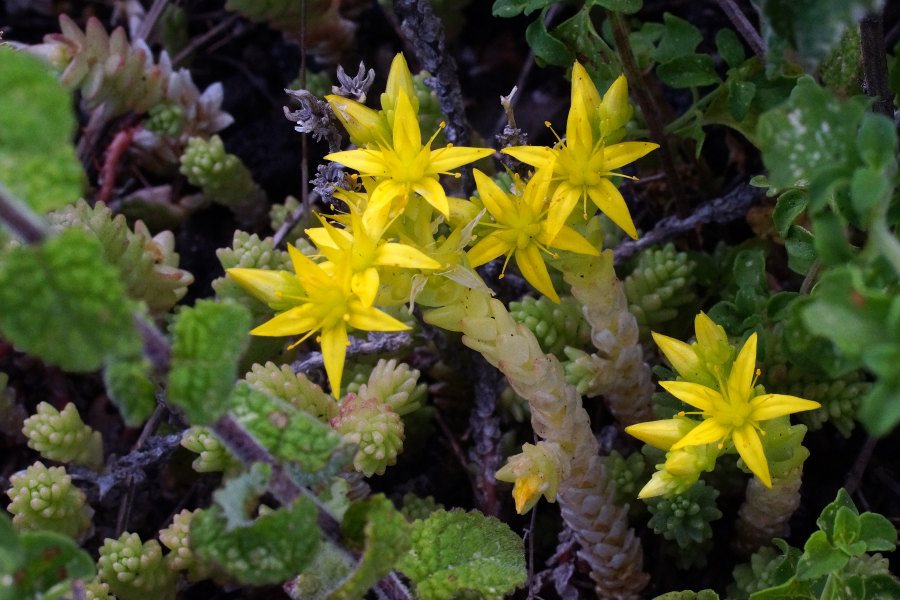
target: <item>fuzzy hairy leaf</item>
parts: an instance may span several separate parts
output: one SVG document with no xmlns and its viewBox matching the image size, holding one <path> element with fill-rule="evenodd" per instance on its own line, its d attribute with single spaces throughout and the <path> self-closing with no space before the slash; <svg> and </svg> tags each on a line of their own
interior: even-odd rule
<svg viewBox="0 0 900 600">
<path fill-rule="evenodd" d="M 145 421 L 156 407 L 156 386 L 150 379 L 150 364 L 144 357 L 138 354 L 133 356 L 117 357 L 109 362 L 104 370 L 103 376 L 107 394 L 119 410 L 124 420 L 129 426 L 136 427 Z"/>
<path fill-rule="evenodd" d="M 391 570 L 395 564 L 410 548 L 410 526 L 404 517 L 383 494 L 378 494 L 350 506 L 344 516 L 342 528 L 349 543 L 357 545 L 364 545 L 363 554 L 354 571 L 328 596 L 328 600 L 352 600 L 363 597 L 368 589 Z"/>
<path fill-rule="evenodd" d="M 223 414 L 227 408 L 232 388 L 237 378 L 237 364 L 248 339 L 247 331 L 250 327 L 250 315 L 246 308 L 238 304 L 200 301 L 193 307 L 183 309 L 178 315 L 173 326 L 172 365 L 169 375 L 168 388 L 169 399 L 184 411 L 192 424 L 209 424 Z"/>
<path fill-rule="evenodd" d="M 84 232 L 72 230 L 50 239 L 41 245 L 15 248 L 8 252 L 0 265 L 0 333 L 21 350 L 69 371 L 86 372 L 100 368 L 106 359 L 135 348 L 137 334 L 132 323 L 130 302 L 126 299 L 123 285 L 116 270 L 104 260 L 99 242 Z"/>
<path fill-rule="evenodd" d="M 72 141 L 75 125 L 71 96 L 58 82 L 47 66 L 35 57 L 0 45 L 0 182 L 37 212 L 43 213 L 76 200 L 81 192 L 83 173 L 81 165 L 76 156 Z"/>
<path fill-rule="evenodd" d="M 337 452 L 342 443 L 341 436 L 311 415 L 298 409 L 283 401 L 263 393 L 244 382 L 240 382 L 236 387 L 232 396 L 231 411 L 241 423 L 276 459 L 295 463 L 307 474 L 326 469 L 335 456 L 344 454 Z"/>
<path fill-rule="evenodd" d="M 198 514 L 192 521 L 190 537 L 192 551 L 204 561 L 214 564 L 242 583 L 252 585 L 278 584 L 287 580 L 302 571 L 314 556 L 321 535 L 317 525 L 317 510 L 312 501 L 302 497 L 289 507 L 279 509 L 259 516 L 248 526 L 228 529 L 228 522 L 219 506 L 215 506 Z"/>
<path fill-rule="evenodd" d="M 499 599 L 525 583 L 526 577 L 523 541 L 502 522 L 477 512 L 449 511 L 440 510 L 423 520 L 412 523 L 412 549 L 397 566 L 415 583 L 417 595 L 423 600 L 450 600 L 463 591 L 473 591 L 488 600 Z"/>
<path fill-rule="evenodd" d="M 73 539 L 63 535 L 46 531 L 27 532 L 16 535 L 6 514 L 0 514 L 0 600 L 20 600 L 26 598 L 49 598 L 48 592 L 53 591 L 52 597 L 59 597 L 70 590 L 69 581 L 76 578 L 89 581 L 95 574 L 95 565 L 89 554 L 83 551 Z"/>
</svg>

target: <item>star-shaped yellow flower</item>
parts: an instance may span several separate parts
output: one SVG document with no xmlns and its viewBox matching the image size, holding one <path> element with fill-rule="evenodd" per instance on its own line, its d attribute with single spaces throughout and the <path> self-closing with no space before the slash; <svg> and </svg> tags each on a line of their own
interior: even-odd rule
<svg viewBox="0 0 900 600">
<path fill-rule="evenodd" d="M 379 182 L 372 192 L 363 221 L 382 220 L 385 213 L 390 212 L 395 200 L 399 200 L 399 209 L 404 208 L 411 193 L 417 193 L 446 218 L 449 214 L 449 204 L 444 190 L 439 181 L 439 175 L 492 154 L 492 149 L 447 146 L 436 150 L 430 149 L 436 133 L 426 144 L 422 144 L 420 128 L 409 97 L 404 91 L 399 90 L 393 123 L 392 140 L 380 140 L 371 147 L 328 154 L 325 158 L 357 170 L 363 175 L 378 178 Z"/>
<path fill-rule="evenodd" d="M 571 106 L 567 121 L 566 138 L 558 142 L 553 148 L 526 146 L 506 148 L 502 151 L 527 164 L 540 168 L 554 162 L 554 180 L 559 182 L 550 202 L 548 224 L 551 236 L 559 232 L 580 199 L 585 205 L 588 198 L 604 213 L 630 236 L 636 240 L 637 232 L 623 197 L 609 177 L 623 176 L 615 170 L 634 161 L 658 147 L 654 142 L 628 142 L 611 144 L 624 124 L 622 116 L 628 113 L 621 108 L 623 102 L 627 107 L 627 82 L 621 75 L 612 85 L 603 100 L 583 66 L 576 62 L 573 67 Z"/>
<path fill-rule="evenodd" d="M 753 395 L 757 373 L 755 366 L 758 339 L 754 332 L 741 349 L 726 380 L 719 376 L 718 390 L 700 384 L 683 381 L 664 381 L 659 384 L 674 396 L 700 410 L 696 413 L 705 419 L 671 446 L 672 450 L 717 442 L 722 447 L 730 439 L 747 466 L 767 487 L 771 487 L 772 482 L 760 435 L 761 431 L 760 423 L 784 415 L 819 408 L 820 403 L 788 395 L 774 394 Z"/>
<path fill-rule="evenodd" d="M 380 282 L 378 267 L 395 267 L 411 269 L 426 269 L 431 270 L 441 268 L 441 264 L 411 245 L 387 241 L 382 238 L 383 231 L 366 226 L 358 213 L 352 211 L 350 215 L 351 228 L 347 229 L 338 229 L 323 219 L 323 227 L 305 230 L 308 236 L 322 253 L 338 270 L 348 269 L 351 274 L 350 288 L 365 304 L 371 306 L 374 302 L 379 290 Z"/>
<path fill-rule="evenodd" d="M 504 272 L 510 258 L 514 255 L 520 271 L 527 281 L 536 289 L 556 303 L 560 302 L 549 275 L 542 252 L 555 256 L 550 252 L 549 247 L 590 255 L 599 255 L 599 251 L 587 240 L 573 229 L 566 226 L 561 227 L 555 234 L 551 234 L 547 222 L 546 200 L 553 166 L 549 165 L 536 172 L 520 194 L 512 196 L 502 190 L 488 177 L 479 170 L 474 170 L 476 184 L 483 204 L 496 222 L 483 224 L 494 229 L 469 250 L 468 257 L 472 267 L 479 266 L 505 254 Z"/>
<path fill-rule="evenodd" d="M 348 328 L 369 331 L 398 331 L 410 329 L 407 325 L 367 304 L 350 289 L 349 278 L 330 273 L 306 257 L 290 244 L 289 252 L 296 275 L 285 272 L 242 268 L 227 269 L 228 273 L 239 285 L 258 298 L 277 301 L 281 307 L 290 307 L 251 331 L 251 335 L 278 337 L 302 334 L 296 345 L 318 332 L 324 364 L 335 397 L 339 396 L 348 339 Z"/>
</svg>

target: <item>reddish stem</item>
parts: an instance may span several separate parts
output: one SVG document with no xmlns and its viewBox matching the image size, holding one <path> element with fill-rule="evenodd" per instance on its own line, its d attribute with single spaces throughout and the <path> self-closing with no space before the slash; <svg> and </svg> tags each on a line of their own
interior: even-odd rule
<svg viewBox="0 0 900 600">
<path fill-rule="evenodd" d="M 125 127 L 116 134 L 107 149 L 103 165 L 100 172 L 101 187 L 97 196 L 97 200 L 108 203 L 112 196 L 115 184 L 116 174 L 120 161 L 132 143 L 136 133 L 140 127 L 138 124 L 134 126 Z"/>
</svg>

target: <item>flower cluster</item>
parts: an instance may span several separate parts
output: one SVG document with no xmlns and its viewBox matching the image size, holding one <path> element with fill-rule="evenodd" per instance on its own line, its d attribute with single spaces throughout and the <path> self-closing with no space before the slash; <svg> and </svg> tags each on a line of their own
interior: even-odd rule
<svg viewBox="0 0 900 600">
<path fill-rule="evenodd" d="M 683 492 L 695 482 L 702 471 L 712 470 L 718 455 L 725 450 L 737 452 L 747 467 L 767 487 L 772 488 L 772 479 L 763 441 L 765 433 L 761 424 L 774 418 L 821 407 L 818 402 L 787 395 L 766 393 L 756 384 L 760 371 L 756 369 L 757 333 L 751 334 L 735 357 L 723 328 L 701 312 L 695 319 L 696 343 L 688 344 L 654 332 L 653 337 L 662 352 L 679 376 L 678 381 L 663 381 L 659 384 L 669 393 L 697 410 L 678 413 L 674 418 L 630 425 L 625 431 L 652 446 L 667 451 L 666 459 L 638 496 L 645 498 Z M 699 422 L 690 416 L 702 417 Z"/>
<path fill-rule="evenodd" d="M 359 172 L 350 178 L 351 189 L 334 189 L 334 198 L 346 205 L 343 213 L 318 216 L 322 226 L 305 230 L 318 253 L 309 257 L 289 246 L 294 272 L 239 268 L 227 269 L 232 279 L 278 314 L 250 332 L 262 336 L 300 336 L 297 345 L 316 334 L 333 395 L 339 396 L 349 335 L 353 331 L 401 331 L 409 327 L 391 315 L 391 308 L 414 301 L 428 308 L 444 308 L 460 300 L 467 289 L 489 290 L 474 268 L 504 256 L 501 278 L 513 256 L 522 276 L 539 292 L 559 303 L 546 260 L 559 258 L 562 251 L 597 256 L 600 250 L 577 231 L 579 217 L 588 218 L 587 197 L 633 237 L 637 233 L 621 195 L 611 180 L 618 169 L 653 150 L 657 145 L 644 142 L 621 142 L 631 113 L 625 79 L 620 77 L 602 98 L 580 63 L 573 66 L 572 108 L 567 124 L 567 137 L 552 148 L 510 147 L 503 151 L 536 168 L 526 181 L 514 175 L 511 186 L 499 184 L 487 174 L 489 164 L 474 172 L 478 195 L 468 200 L 448 195 L 440 176 L 460 177 L 455 169 L 493 155 L 493 149 L 433 145 L 444 123 L 433 132 L 420 131 L 419 99 L 412 76 L 402 54 L 394 59 L 378 110 L 341 95 L 326 96 L 328 105 L 358 148 L 333 152 L 324 158 Z M 585 199 L 584 214 L 569 218 L 579 199 Z"/>
</svg>

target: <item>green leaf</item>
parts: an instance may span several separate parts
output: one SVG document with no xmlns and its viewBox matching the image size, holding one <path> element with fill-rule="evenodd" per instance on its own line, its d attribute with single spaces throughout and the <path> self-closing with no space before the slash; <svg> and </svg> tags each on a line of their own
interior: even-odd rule
<svg viewBox="0 0 900 600">
<path fill-rule="evenodd" d="M 720 55 L 729 67 L 734 68 L 739 66 L 744 63 L 746 56 L 743 45 L 734 31 L 730 29 L 721 29 L 716 33 L 715 40 L 716 47 Z"/>
<path fill-rule="evenodd" d="M 69 591 L 70 587 L 67 583 L 74 579 L 90 580 L 96 575 L 94 560 L 69 537 L 49 531 L 22 532 L 18 537 L 18 564 L 8 574 L 10 578 L 8 585 L 4 580 L 7 573 L 0 571 L 0 598 L 5 599 L 45 598 L 47 592 Z"/>
<path fill-rule="evenodd" d="M 477 512 L 466 513 L 460 510 L 448 511 L 438 510 L 426 519 L 415 521 L 412 525 L 413 548 L 400 562 L 399 568 L 415 583 L 417 595 L 423 600 L 450 600 L 465 591 L 474 592 L 486 600 L 499 600 L 526 582 L 523 541 L 506 524 Z"/>
<path fill-rule="evenodd" d="M 311 415 L 260 391 L 241 381 L 235 387 L 231 401 L 231 411 L 241 423 L 276 459 L 294 463 L 307 474 L 318 472 L 329 467 L 332 461 L 346 461 L 346 453 L 338 452 L 342 445 L 342 439 L 340 435 Z"/>
<path fill-rule="evenodd" d="M 864 101 L 852 100 L 842 103 L 807 75 L 799 79 L 787 102 L 763 114 L 759 120 L 757 132 L 763 153 L 763 161 L 769 171 L 769 179 L 772 185 L 778 188 L 792 187 L 800 180 L 810 181 L 820 174 L 829 182 L 855 165 L 857 128 L 866 109 Z"/>
<path fill-rule="evenodd" d="M 806 275 L 812 267 L 818 256 L 815 247 L 814 239 L 811 233 L 804 228 L 797 225 L 792 225 L 785 240 L 785 244 L 788 254 L 788 267 L 794 272 L 802 275 Z"/>
<path fill-rule="evenodd" d="M 742 250 L 735 256 L 733 268 L 733 274 L 735 283 L 742 288 L 750 288 L 756 290 L 766 290 L 765 252 L 758 249 L 751 250 Z"/>
<path fill-rule="evenodd" d="M 411 527 L 403 516 L 382 493 L 350 505 L 344 516 L 342 527 L 345 538 L 351 544 L 364 546 L 363 553 L 354 571 L 328 596 L 328 600 L 355 600 L 362 597 L 375 583 L 392 570 L 395 564 L 411 547 Z"/>
<path fill-rule="evenodd" d="M 877 9 L 880 4 L 878 0 L 757 0 L 756 2 L 770 48 L 785 43 L 796 49 L 808 70 L 813 70 L 820 60 L 826 57 L 839 42 L 847 28 L 856 26 L 858 21 L 868 11 Z"/>
<path fill-rule="evenodd" d="M 596 30 L 590 15 L 590 7 L 586 5 L 580 10 L 555 28 L 551 34 L 570 48 L 576 49 L 577 54 L 600 90 L 611 84 L 621 71 L 621 67 L 617 56 L 602 39 Z"/>
<path fill-rule="evenodd" d="M 585 6 L 599 6 L 607 9 L 625 14 L 632 14 L 638 12 L 642 7 L 643 0 L 588 0 Z"/>
<path fill-rule="evenodd" d="M 169 400 L 184 411 L 192 425 L 203 425 L 212 423 L 227 410 L 229 397 L 237 377 L 237 367 L 238 361 L 248 341 L 250 325 L 250 313 L 244 306 L 234 303 L 218 303 L 204 299 L 192 307 L 182 309 L 178 314 L 172 327 L 172 364 L 168 380 L 168 390 Z"/>
<path fill-rule="evenodd" d="M 813 218 L 813 230 L 816 250 L 824 265 L 835 266 L 849 262 L 853 257 L 853 251 L 846 237 L 844 221 L 834 212 L 829 210 L 816 214 Z"/>
<path fill-rule="evenodd" d="M 655 53 L 655 60 L 660 63 L 666 63 L 682 57 L 694 55 L 694 51 L 703 38 L 699 29 L 687 21 L 668 13 L 664 13 L 664 32 Z"/>
<path fill-rule="evenodd" d="M 866 512 L 859 516 L 860 530 L 858 536 L 859 540 L 865 542 L 867 552 L 877 552 L 882 551 L 891 552 L 895 550 L 898 538 L 897 531 L 893 524 L 886 518 L 878 513 Z"/>
<path fill-rule="evenodd" d="M 900 597 L 900 580 L 889 574 L 875 575 L 860 577 L 865 592 L 855 597 L 869 600 L 895 600 Z"/>
<path fill-rule="evenodd" d="M 850 556 L 855 556 L 861 554 L 865 551 L 865 543 L 856 541 L 860 531 L 860 524 L 859 517 L 856 511 L 846 507 L 840 507 L 837 512 L 835 519 L 834 530 L 832 538 L 835 547 L 841 550 Z"/>
<path fill-rule="evenodd" d="M 657 75 L 664 83 L 674 88 L 686 88 L 717 84 L 720 80 L 714 69 L 712 58 L 705 54 L 690 54 L 673 59 L 657 66 Z"/>
<path fill-rule="evenodd" d="M 534 53 L 536 59 L 546 64 L 564 67 L 570 66 L 575 61 L 575 56 L 563 42 L 549 33 L 544 22 L 542 12 L 541 16 L 529 25 L 526 30 L 526 40 Z"/>
<path fill-rule="evenodd" d="M 896 161 L 897 147 L 897 134 L 892 122 L 886 117 L 880 114 L 866 113 L 862 119 L 856 143 L 861 158 L 870 166 L 876 169 L 880 169 Z"/>
<path fill-rule="evenodd" d="M 225 530 L 229 531 L 242 527 L 252 526 L 253 521 L 251 513 L 258 503 L 259 497 L 266 491 L 272 472 L 271 466 L 263 463 L 254 463 L 250 469 L 239 476 L 227 480 L 213 495 L 214 502 L 222 509 L 222 515 L 226 521 Z"/>
<path fill-rule="evenodd" d="M 150 365 L 144 357 L 138 354 L 133 356 L 117 357 L 109 361 L 105 367 L 103 375 L 108 397 L 116 406 L 126 424 L 131 427 L 137 427 L 147 419 L 156 407 L 156 386 L 150 379 Z"/>
<path fill-rule="evenodd" d="M 824 507 L 816 522 L 820 529 L 826 533 L 829 538 L 833 538 L 835 530 L 838 512 L 843 508 L 855 513 L 857 509 L 850 496 L 844 488 L 838 490 L 835 500 Z"/>
<path fill-rule="evenodd" d="M 882 208 L 890 202 L 894 187 L 893 183 L 880 168 L 862 167 L 854 171 L 850 184 L 850 192 L 853 208 L 862 222 L 868 225 L 874 218 L 878 218 L 883 212 Z"/>
<path fill-rule="evenodd" d="M 492 9 L 492 16 L 506 18 L 514 17 L 520 14 L 528 15 L 536 10 L 542 9 L 554 3 L 555 0 L 495 0 Z"/>
<path fill-rule="evenodd" d="M 749 112 L 752 102 L 756 94 L 756 86 L 751 82 L 743 81 L 736 79 L 729 79 L 726 84 L 728 92 L 728 97 L 729 111 L 736 121 L 743 121 Z"/>
<path fill-rule="evenodd" d="M 825 531 L 817 531 L 812 534 L 804 546 L 804 552 L 797 565 L 797 577 L 801 580 L 813 580 L 840 569 L 849 561 L 849 556 L 832 546 Z"/>
<path fill-rule="evenodd" d="M 43 213 L 77 200 L 82 190 L 83 170 L 76 156 L 72 141 L 76 125 L 70 93 L 65 90 L 45 64 L 31 55 L 0 44 L 0 182 L 37 212 Z"/>
<path fill-rule="evenodd" d="M 87 372 L 100 369 L 105 359 L 134 348 L 137 336 L 131 317 L 132 304 L 125 297 L 124 287 L 115 268 L 104 260 L 99 242 L 84 231 L 70 230 L 39 245 L 14 248 L 6 254 L 0 265 L 0 333 L 21 350 L 68 371 Z"/>
<path fill-rule="evenodd" d="M 868 395 L 864 397 L 859 409 L 858 418 L 873 436 L 883 436 L 890 432 L 900 420 L 900 383 L 893 381 L 876 381 Z"/>
<path fill-rule="evenodd" d="M 214 564 L 243 584 L 256 585 L 280 584 L 299 573 L 311 560 L 315 554 L 321 535 L 317 525 L 317 509 L 310 499 L 302 497 L 289 506 L 263 514 L 255 519 L 251 525 L 228 530 L 228 522 L 219 506 L 214 506 L 195 515 L 191 525 L 190 540 L 192 550 L 201 560 Z"/>
<path fill-rule="evenodd" d="M 794 222 L 806 209 L 808 205 L 808 194 L 805 190 L 793 188 L 787 191 L 778 197 L 772 217 L 776 230 L 781 237 L 786 237 L 791 226 Z"/>
</svg>

